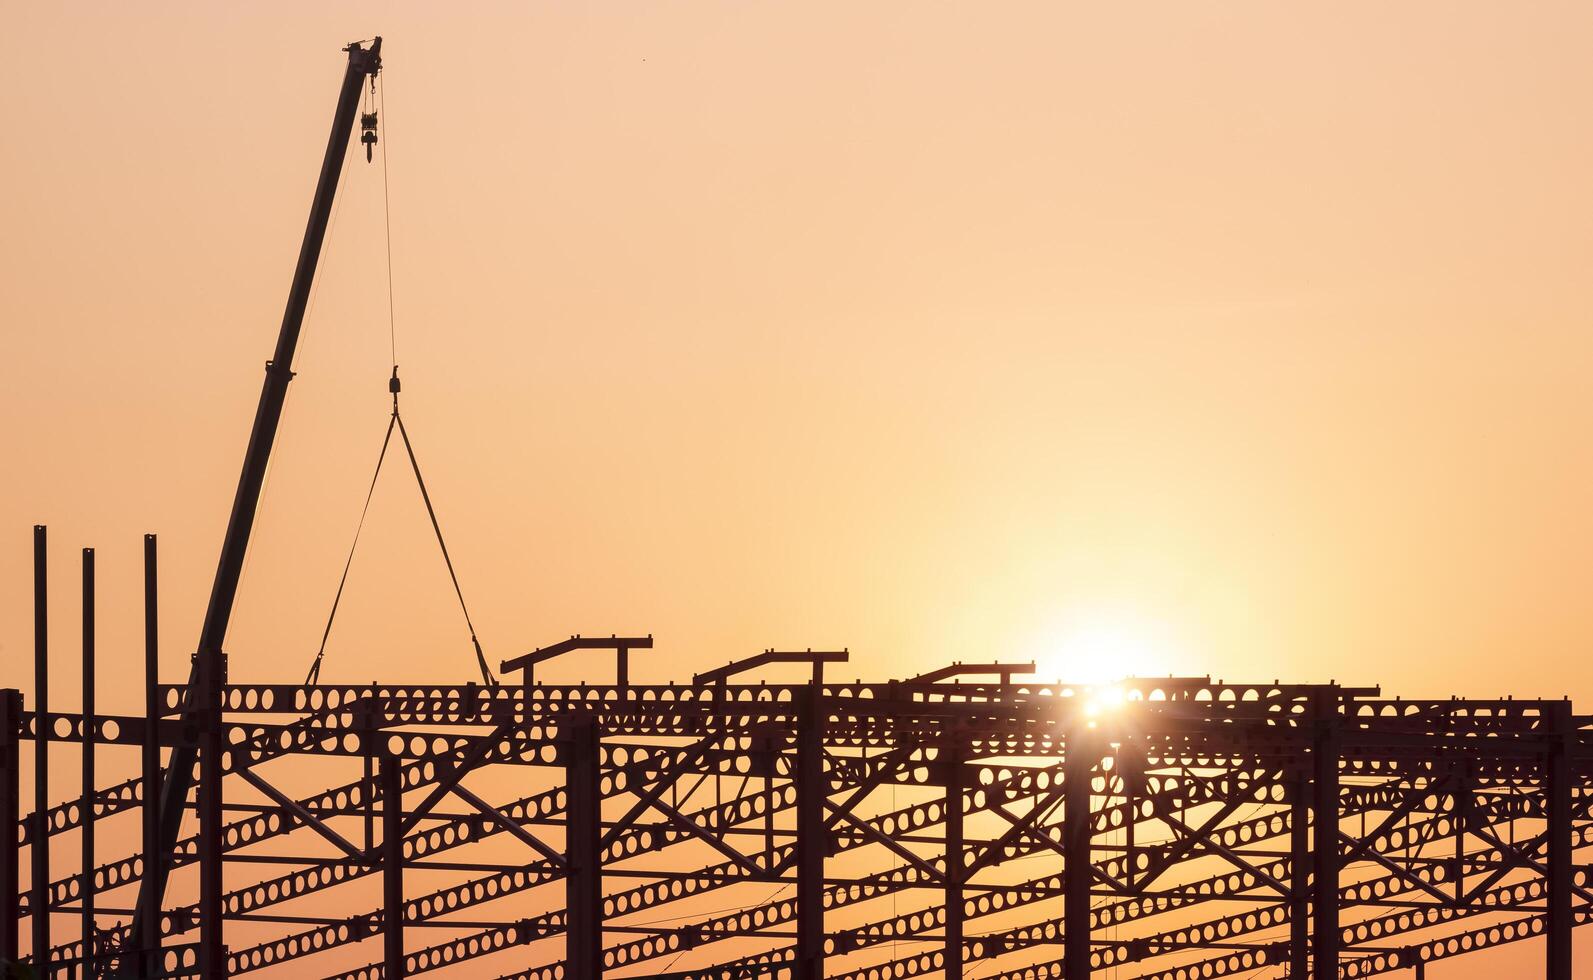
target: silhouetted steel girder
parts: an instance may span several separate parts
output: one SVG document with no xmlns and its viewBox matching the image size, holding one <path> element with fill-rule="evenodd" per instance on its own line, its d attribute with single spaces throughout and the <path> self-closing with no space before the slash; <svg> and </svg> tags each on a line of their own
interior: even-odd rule
<svg viewBox="0 0 1593 980">
<path fill-rule="evenodd" d="M 1588 868 L 1571 857 L 1593 843 L 1593 750 L 1564 702 L 1388 701 L 1369 691 L 1290 685 L 1219 685 L 1182 678 L 1161 689 L 1148 680 L 1105 694 L 1055 685 L 936 683 L 459 687 L 226 685 L 222 691 L 223 774 L 266 802 L 227 801 L 220 854 L 233 868 L 290 866 L 221 896 L 225 917 L 289 931 L 226 956 L 229 974 L 278 966 L 370 940 L 386 950 L 348 977 L 418 974 L 483 957 L 538 963 L 509 976 L 589 976 L 642 964 L 683 976 L 865 977 L 882 967 L 903 978 L 945 972 L 950 896 L 956 895 L 957 959 L 1003 976 L 1058 976 L 1104 969 L 1169 980 L 1195 962 L 1204 975 L 1280 971 L 1297 951 L 1275 934 L 1292 927 L 1296 876 L 1334 898 L 1331 937 L 1310 922 L 1305 956 L 1338 946 L 1333 975 L 1367 976 L 1495 945 L 1568 932 L 1593 910 Z M 89 727 L 100 746 L 143 747 L 149 730 L 167 750 L 197 737 L 176 715 L 187 688 L 161 684 L 155 700 L 173 713 L 150 730 L 142 717 L 93 715 Z M 273 912 L 374 875 L 400 903 L 328 920 Z M 139 853 L 49 884 L 51 909 L 76 910 L 86 890 L 102 897 L 139 881 Z M 391 758 L 355 780 L 303 799 L 282 790 L 297 758 L 334 766 Z M 490 771 L 533 775 L 549 787 L 509 801 L 478 795 L 463 782 Z M 140 783 L 128 779 L 94 794 L 100 822 L 142 809 Z M 960 786 L 962 881 L 946 874 L 946 786 Z M 1309 867 L 1294 867 L 1295 818 L 1315 806 L 1339 824 L 1331 836 L 1307 830 Z M 735 913 L 692 914 L 723 891 L 777 885 L 778 891 Z M 401 870 L 453 869 L 471 880 L 410 897 Z M 159 932 L 174 949 L 198 927 L 199 905 L 166 908 Z M 567 770 L 583 758 L 603 810 L 571 808 Z M 576 930 L 567 907 L 479 926 L 535 897 L 585 910 Z M 52 741 L 82 742 L 82 716 L 51 712 Z M 1063 897 L 1077 894 L 1088 925 L 1070 953 Z M 50 808 L 51 837 L 80 826 L 80 800 Z M 354 828 L 369 815 L 383 818 L 385 846 L 369 845 Z M 577 837 L 567 827 L 588 829 L 589 873 L 568 861 Z M 25 705 L 14 720 L 13 744 L 32 740 L 38 721 Z M 125 922 L 104 932 L 113 956 L 136 945 Z M 1049 857 L 1055 870 L 1013 877 L 1014 861 Z M 407 926 L 464 933 L 440 942 L 416 943 Z M 178 842 L 173 870 L 199 862 L 196 840 Z M 39 824 L 19 814 L 19 846 L 30 850 Z M 76 938 L 51 949 L 60 964 L 83 956 Z M 1331 846 L 1330 880 L 1313 874 L 1321 846 Z M 635 925 L 663 910 L 678 913 L 680 925 Z M 594 735 L 576 751 L 570 733 L 583 717 Z M 1084 879 L 1068 877 L 1072 853 L 1089 855 Z M 580 935 L 585 959 L 567 959 L 562 945 Z M 913 898 L 912 911 L 889 912 L 880 901 Z M 1068 826 L 1083 817 L 1090 829 L 1069 843 Z M 17 896 L 17 920 L 33 913 L 28 896 Z M 1087 739 L 1092 749 L 1070 760 L 1069 744 Z M 519 864 L 502 860 L 509 841 L 524 855 Z M 395 785 L 403 788 L 398 810 L 385 805 Z M 491 860 L 469 857 L 496 840 Z"/>
</svg>

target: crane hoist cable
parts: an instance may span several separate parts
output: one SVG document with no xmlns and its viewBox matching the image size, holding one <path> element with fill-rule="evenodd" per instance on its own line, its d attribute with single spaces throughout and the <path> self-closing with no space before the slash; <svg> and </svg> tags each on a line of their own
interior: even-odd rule
<svg viewBox="0 0 1593 980">
<path fill-rule="evenodd" d="M 490 686 L 497 686 L 497 682 L 488 665 L 475 629 L 433 505 L 399 409 L 398 398 L 401 386 L 396 364 L 388 385 L 392 396 L 392 410 L 361 514 L 317 652 L 306 678 L 306 686 L 317 683 L 332 626 L 334 622 L 374 491 L 395 428 L 399 433 L 462 612 L 483 682 Z"/>
<path fill-rule="evenodd" d="M 399 432 L 460 606 L 483 681 L 489 686 L 498 686 L 481 647 L 410 439 L 399 411 L 398 398 L 401 388 L 396 359 L 396 329 L 394 313 L 390 209 L 388 186 L 387 142 L 382 140 L 382 167 L 390 341 L 393 364 L 389 387 L 392 398 L 392 411 L 356 530 L 323 632 L 319 647 L 306 678 L 306 685 L 317 683 L 331 629 L 336 616 L 376 485 L 395 427 Z M 369 163 L 373 158 L 373 147 L 377 142 L 378 111 L 385 118 L 385 83 L 378 92 L 378 75 L 372 75 L 364 111 L 361 115 L 362 142 Z"/>
</svg>

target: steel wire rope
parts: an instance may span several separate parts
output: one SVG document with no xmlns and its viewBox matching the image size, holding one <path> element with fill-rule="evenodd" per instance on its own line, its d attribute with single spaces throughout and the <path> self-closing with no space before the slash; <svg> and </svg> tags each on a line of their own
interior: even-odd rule
<svg viewBox="0 0 1593 980">
<path fill-rule="evenodd" d="M 386 266 L 390 336 L 390 352 L 393 365 L 393 373 L 390 387 L 393 394 L 393 419 L 397 424 L 404 445 L 467 626 L 479 669 L 487 686 L 496 687 L 498 683 L 491 671 L 480 644 L 433 506 L 403 421 L 398 411 L 398 368 L 396 356 L 396 318 L 393 294 L 393 274 L 389 182 L 385 98 L 385 80 L 377 76 L 379 112 L 383 121 L 382 164 Z"/>
<path fill-rule="evenodd" d="M 387 147 L 387 138 L 382 138 L 381 143 L 386 275 L 392 372 L 389 387 L 392 398 L 392 412 L 354 536 L 324 629 L 319 648 L 307 675 L 306 685 L 317 682 L 329 637 L 368 513 L 369 508 L 395 425 L 398 430 L 465 621 L 481 676 L 488 687 L 496 687 L 498 683 L 491 671 L 482 649 L 432 502 L 398 406 L 400 386 L 396 356 L 396 319 L 394 298 L 391 238 L 390 189 Z M 385 131 L 385 81 L 372 78 L 372 90 L 378 89 L 377 110 Z M 370 107 L 370 94 L 365 104 Z"/>
<path fill-rule="evenodd" d="M 318 683 L 320 669 L 333 620 L 337 611 L 352 561 L 374 490 L 376 475 L 380 472 L 381 460 L 385 455 L 388 442 L 385 438 L 382 449 L 360 517 L 352 544 L 336 592 L 331 611 L 324 629 L 319 648 L 306 677 L 305 686 Z M 305 319 L 309 321 L 314 311 L 321 283 L 325 276 L 331 252 L 329 248 L 324 249 L 319 273 L 312 281 Z M 344 195 L 334 195 L 333 208 L 326 237 L 328 243 L 333 240 L 338 218 L 341 212 Z M 386 207 L 386 155 L 384 142 L 383 155 L 384 211 Z M 389 288 L 389 310 L 390 332 L 392 323 L 392 294 Z M 354 152 L 351 141 L 345 152 L 345 157 Z M 268 459 L 267 482 L 271 471 L 271 461 Z M 388 435 L 389 440 L 392 426 L 390 421 Z M 346 173 L 348 169 L 345 164 L 342 173 Z M 389 264 L 389 283 L 392 276 Z M 279 434 L 279 447 L 283 441 Z M 248 558 L 246 554 L 245 571 Z"/>
<path fill-rule="evenodd" d="M 379 90 L 378 105 L 383 133 L 381 142 L 385 241 L 386 246 L 388 306 L 390 337 L 390 355 L 396 369 L 396 319 L 394 297 L 391 224 L 389 188 L 390 179 L 387 152 L 387 146 L 390 139 L 390 128 L 388 112 L 385 108 L 385 73 L 377 76 Z"/>
</svg>

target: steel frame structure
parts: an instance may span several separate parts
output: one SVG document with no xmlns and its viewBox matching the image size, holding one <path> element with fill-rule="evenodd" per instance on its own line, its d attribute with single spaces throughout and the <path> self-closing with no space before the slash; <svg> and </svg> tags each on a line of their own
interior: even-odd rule
<svg viewBox="0 0 1593 980">
<path fill-rule="evenodd" d="M 651 637 L 572 638 L 502 664 L 520 682 L 498 686 L 229 684 L 222 646 L 361 89 L 381 69 L 381 39 L 352 44 L 276 348 L 268 368 L 188 683 L 157 681 L 156 540 L 145 537 L 145 710 L 131 717 L 97 712 L 94 552 L 83 552 L 83 694 L 77 714 L 50 710 L 46 529 L 35 528 L 35 673 L 31 706 L 15 688 L 0 690 L 0 819 L 18 830 L 0 840 L 0 968 L 26 962 L 36 976 L 217 977 L 252 974 L 388 980 L 438 971 L 529 980 L 639 976 L 869 980 L 974 976 L 982 980 L 1368 977 L 1541 936 L 1549 980 L 1572 978 L 1571 931 L 1593 912 L 1593 881 L 1575 854 L 1593 843 L 1590 722 L 1564 701 L 1387 700 L 1375 689 L 1166 677 L 1099 689 L 1021 681 L 1031 664 L 954 665 L 901 681 L 837 683 L 823 675 L 845 652 L 767 652 L 676 684 L 634 684 L 629 657 L 652 646 Z M 538 684 L 534 668 L 553 657 L 612 655 L 614 683 Z M 80 795 L 51 804 L 51 743 L 79 745 Z M 102 784 L 96 763 L 119 747 L 138 750 L 138 776 Z M 754 683 L 752 672 L 772 663 L 809 665 L 806 683 Z M 51 845 L 75 834 L 77 871 L 56 876 Z M 33 757 L 34 812 L 21 813 L 21 767 Z M 330 789 L 294 785 L 342 768 Z M 63 915 L 79 923 L 65 941 L 54 930 Z M 123 855 L 101 864 L 102 842 Z"/>
<path fill-rule="evenodd" d="M 1589 722 L 1565 701 L 1397 700 L 1367 688 L 1166 678 L 1095 689 L 1015 680 L 1025 664 L 956 665 L 901 681 L 838 683 L 823 676 L 845 653 L 766 653 L 678 684 L 634 684 L 628 661 L 651 637 L 572 638 L 501 665 L 520 679 L 504 686 L 222 685 L 218 757 L 183 802 L 183 837 L 161 849 L 155 807 L 169 760 L 202 751 L 207 732 L 184 717 L 190 686 L 155 683 L 155 539 L 146 539 L 146 714 L 94 714 L 93 551 L 84 552 L 84 713 L 49 711 L 44 529 L 38 529 L 35 705 L 13 689 L 0 692 L 0 815 L 19 830 L 0 851 L 0 957 L 30 962 L 42 976 L 320 976 L 364 980 L 444 972 L 533 980 L 637 976 L 878 980 L 921 976 L 1031 978 L 1371 977 L 1528 939 L 1545 940 L 1544 977 L 1571 980 L 1571 929 L 1590 920 L 1593 885 L 1576 852 L 1592 843 Z M 126 896 L 164 875 L 224 881 L 220 902 L 171 898 L 137 931 Z M 82 795 L 51 805 L 46 793 L 52 742 L 82 744 Z M 539 684 L 533 668 L 552 657 L 574 657 L 614 683 Z M 52 842 L 76 834 L 89 872 L 50 877 Z M 142 772 L 121 782 L 97 782 L 96 758 L 137 748 Z M 812 665 L 805 683 L 755 683 L 752 672 L 773 661 Z M 36 812 L 19 815 L 20 763 L 32 743 Z M 143 844 L 108 863 L 95 860 L 98 831 Z M 348 776 L 318 793 L 282 788 L 328 766 Z M 221 968 L 205 963 L 195 935 L 223 935 Z M 64 915 L 80 922 L 62 942 L 52 932 Z M 26 850 L 32 887 L 19 885 Z M 21 956 L 21 922 L 33 939 Z"/>
</svg>

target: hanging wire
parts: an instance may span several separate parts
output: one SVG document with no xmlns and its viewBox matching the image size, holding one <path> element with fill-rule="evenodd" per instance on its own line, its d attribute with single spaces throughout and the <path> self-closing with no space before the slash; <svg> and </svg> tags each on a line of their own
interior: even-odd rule
<svg viewBox="0 0 1593 980">
<path fill-rule="evenodd" d="M 393 417 L 403 442 L 455 591 L 469 632 L 471 641 L 484 682 L 490 687 L 496 687 L 498 682 L 492 673 L 484 655 L 464 599 L 459 581 L 444 541 L 440 527 L 402 418 L 398 414 L 395 390 Z M 395 368 L 394 383 L 398 379 Z"/>
<path fill-rule="evenodd" d="M 376 76 L 373 80 L 379 87 L 377 99 L 383 133 L 381 143 L 385 238 L 387 269 L 388 306 L 390 335 L 390 355 L 395 371 L 397 366 L 396 349 L 396 330 L 393 277 L 393 271 L 387 146 L 390 139 L 389 117 L 385 108 L 385 72 Z"/>
<path fill-rule="evenodd" d="M 394 300 L 390 200 L 388 173 L 387 140 L 381 138 L 385 247 L 390 350 L 392 369 L 389 387 L 392 398 L 392 411 L 354 536 L 316 655 L 307 674 L 306 685 L 317 683 L 330 634 L 374 493 L 375 488 L 395 427 L 399 433 L 459 603 L 482 678 L 487 687 L 496 687 L 498 683 L 487 662 L 474 626 L 433 505 L 403 420 L 399 411 L 398 396 L 401 388 L 396 357 L 396 321 Z M 370 88 L 365 95 L 366 107 L 370 110 L 375 99 L 376 117 L 382 120 L 385 129 L 385 85 L 380 75 L 372 78 Z"/>
<path fill-rule="evenodd" d="M 470 637 L 471 643 L 484 684 L 494 688 L 498 683 L 488 664 L 478 638 L 454 567 L 404 422 L 399 412 L 398 399 L 400 388 L 398 374 L 395 366 L 388 388 L 392 394 L 392 411 L 362 512 L 323 634 L 321 644 L 307 676 L 306 685 L 315 683 L 318 679 L 327 643 L 379 475 L 395 426 L 398 431 L 458 600 Z"/>
<path fill-rule="evenodd" d="M 306 687 L 318 683 L 319 675 L 330 633 L 350 571 L 353 559 L 366 519 L 376 484 L 391 438 L 394 426 L 398 420 L 395 395 L 395 411 L 389 422 L 355 533 L 324 629 L 319 648 L 305 680 Z"/>
</svg>

